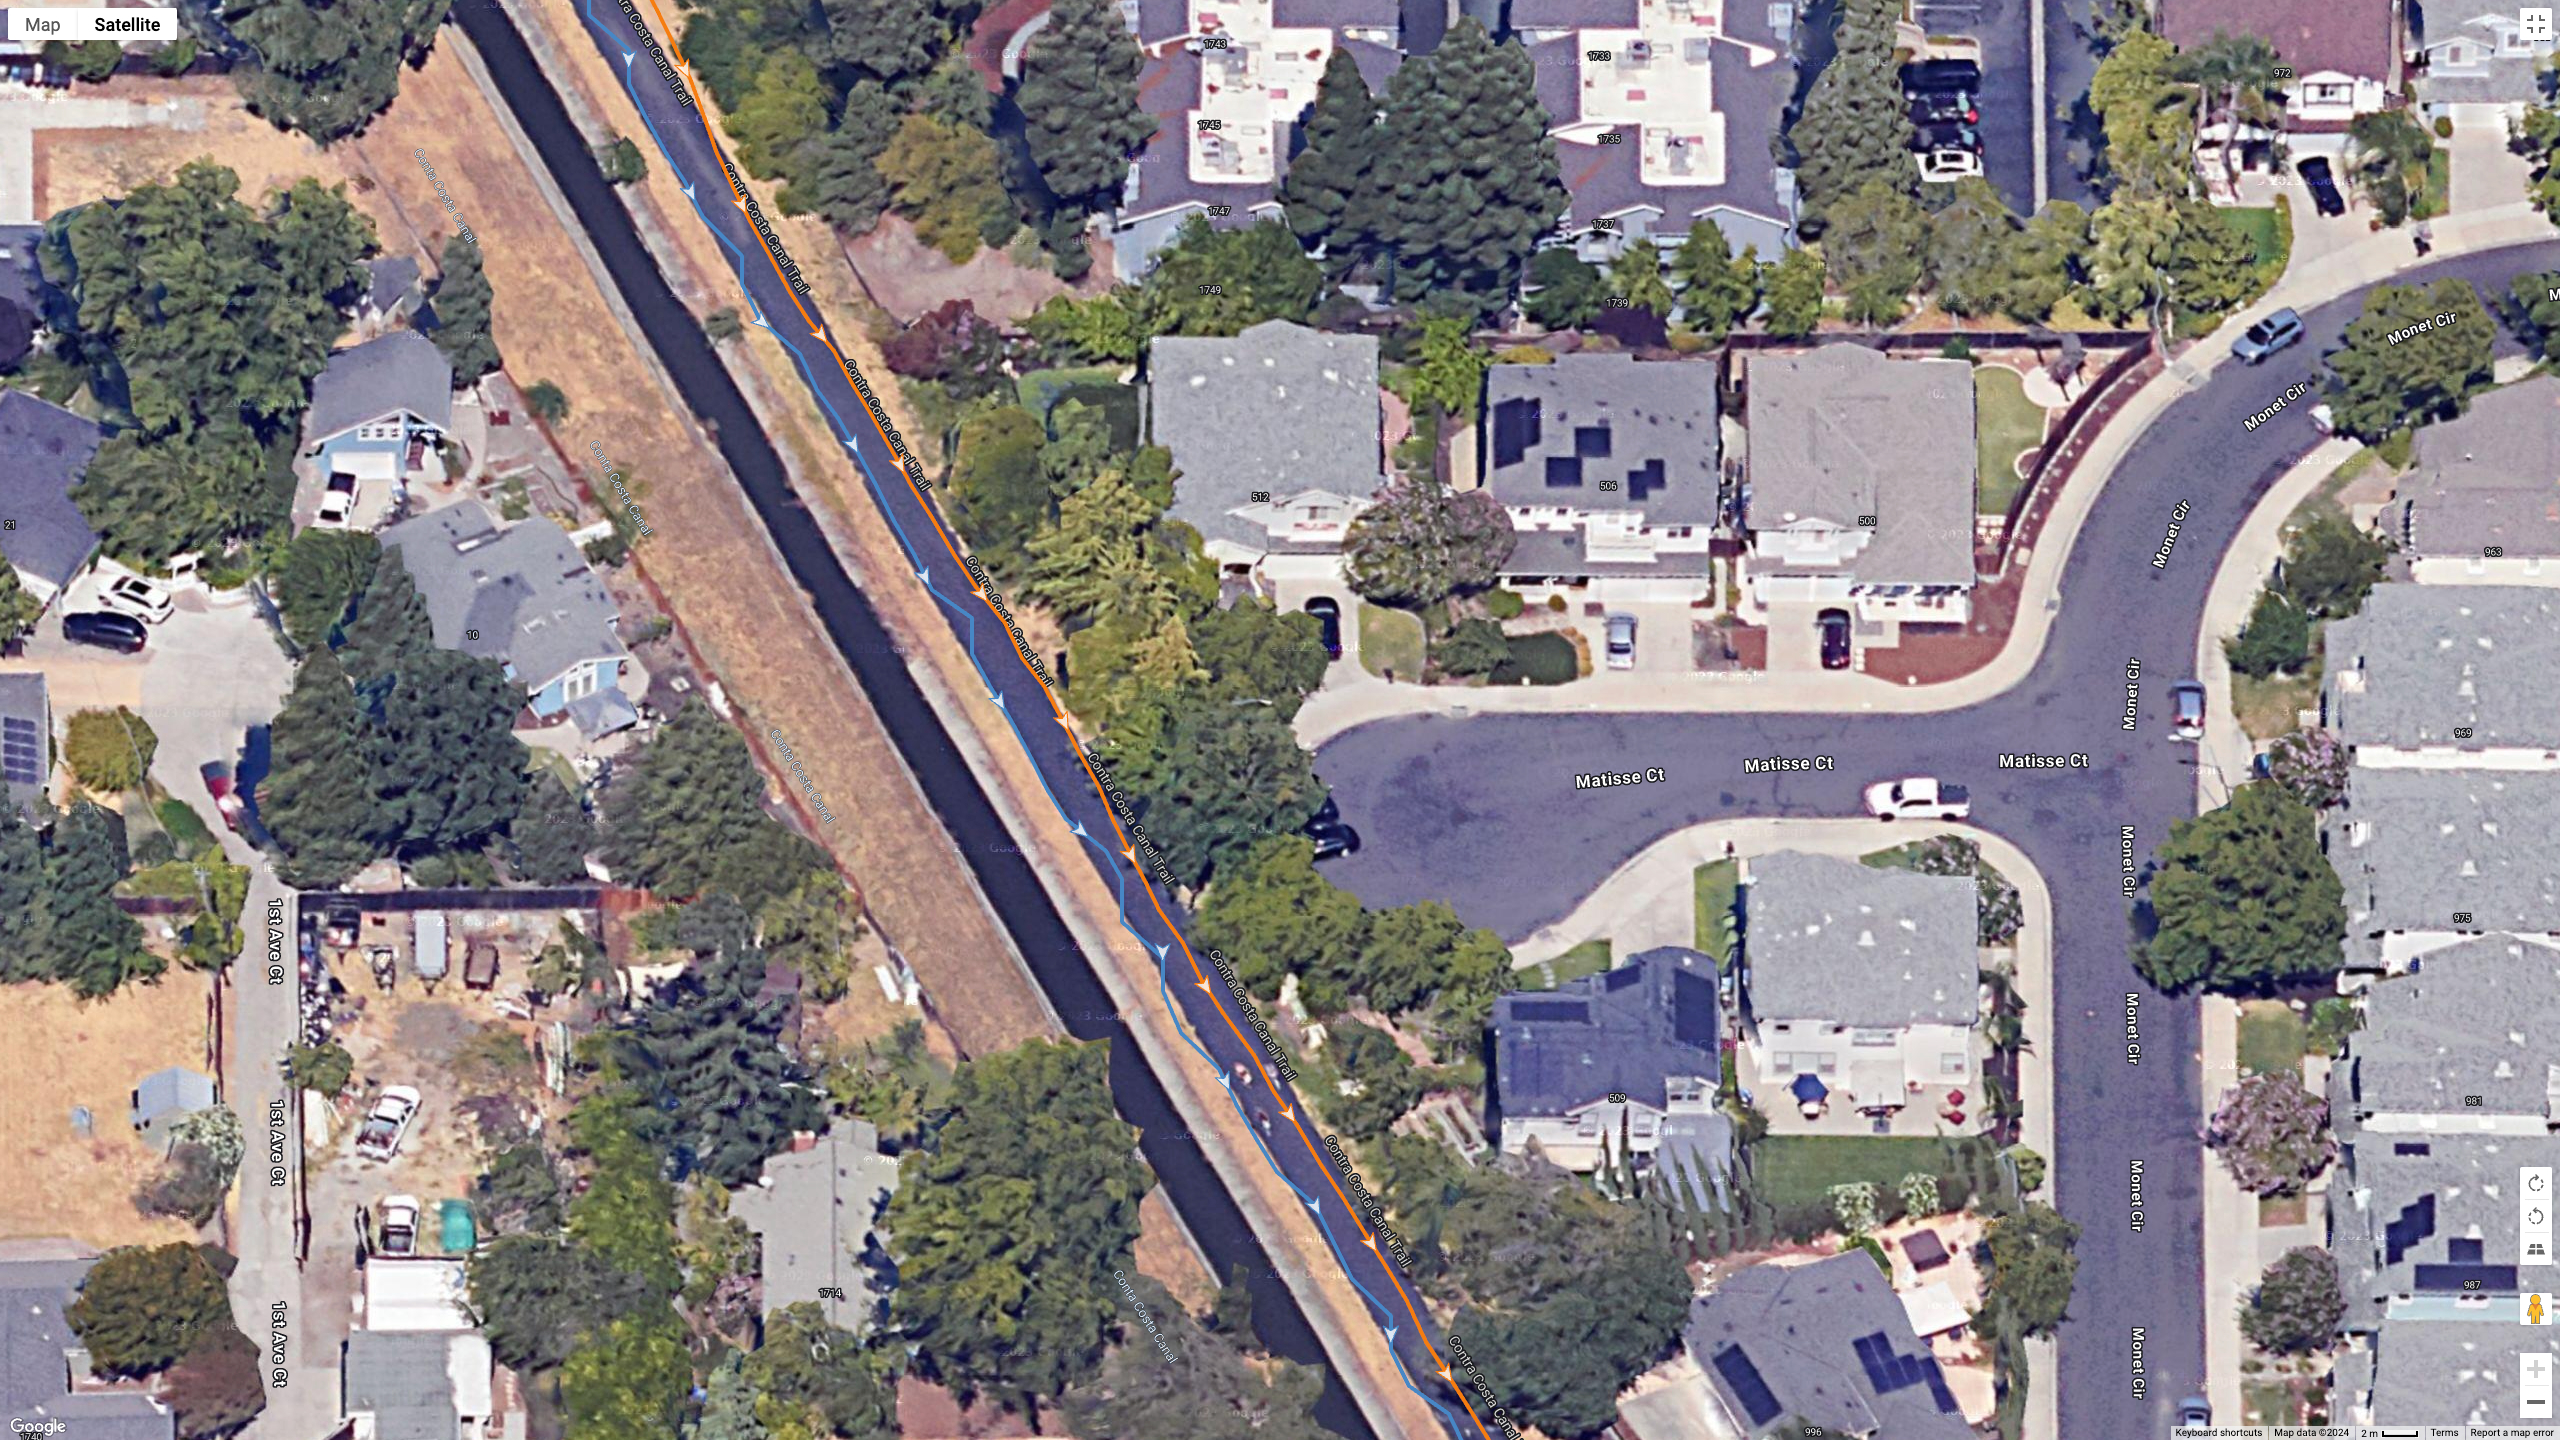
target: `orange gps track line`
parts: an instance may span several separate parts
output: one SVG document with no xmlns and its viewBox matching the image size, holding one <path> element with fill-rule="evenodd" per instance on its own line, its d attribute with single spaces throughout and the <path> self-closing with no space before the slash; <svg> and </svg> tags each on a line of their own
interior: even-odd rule
<svg viewBox="0 0 2560 1440">
<path fill-rule="evenodd" d="M 1105 787 L 1081 744 L 1075 743 L 1067 711 L 1050 684 L 1016 646 L 1016 657 L 1050 706 L 1052 718 L 1070 729 L 1070 746 L 1101 800 L 1115 836 L 1132 859 L 1131 867 L 1156 914 L 1183 953 L 1193 973 L 1267 1088 L 1276 1090 L 1263 1064 L 1261 1048 L 1248 1038 L 1208 979 L 1182 931 L 1173 922 L 1144 867 L 1134 863 L 1134 849 Z M 894 461 L 901 449 L 890 440 L 888 426 L 840 351 L 832 343 L 821 320 L 811 313 L 759 226 L 748 227 L 809 331 L 835 362 Z M 1490 1440 L 1490 1432 L 1428 1337 L 1428 1331 L 1391 1258 L 1380 1251 L 1378 1258 L 1414 1325 L 1414 1333 L 1481 1434 Z M 665 46 L 690 97 L 714 157 L 721 161 L 723 176 L 733 175 L 690 68 L 674 39 L 675 32 L 657 0 L 646 1 L 668 39 Z M 961 574 L 973 576 L 971 590 L 1001 626 L 1004 622 L 966 562 L 939 513 L 913 475 L 903 465 L 897 466 L 931 527 Z M 1285 1108 L 1287 1118 L 1365 1242 L 1376 1252 L 1378 1243 L 1357 1206 L 1353 1205 L 1293 1107 Z M 751 203 L 742 180 L 731 180 L 732 195 L 743 214 Z"/>
</svg>

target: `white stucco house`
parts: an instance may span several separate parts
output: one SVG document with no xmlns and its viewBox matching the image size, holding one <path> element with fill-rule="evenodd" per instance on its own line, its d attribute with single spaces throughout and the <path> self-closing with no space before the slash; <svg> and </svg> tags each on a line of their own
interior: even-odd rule
<svg viewBox="0 0 2560 1440">
<path fill-rule="evenodd" d="M 1533 601 L 1550 594 L 1597 602 L 1697 600 L 1711 594 L 1710 547 L 1721 511 L 1716 367 L 1703 361 L 1641 361 L 1629 355 L 1592 353 L 1562 356 L 1552 364 L 1497 364 L 1488 371 L 1482 484 L 1503 506 L 1516 532 L 1515 549 L 1503 568 L 1502 581 Z"/>
</svg>

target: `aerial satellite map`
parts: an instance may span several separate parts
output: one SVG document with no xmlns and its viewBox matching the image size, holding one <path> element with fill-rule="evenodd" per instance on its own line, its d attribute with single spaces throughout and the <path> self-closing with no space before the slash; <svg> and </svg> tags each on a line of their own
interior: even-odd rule
<svg viewBox="0 0 2560 1440">
<path fill-rule="evenodd" d="M 0 5 L 0 1401 L 14 1438 L 138 1440 L 2560 1440 L 2560 798 L 2560 34 L 2553 7 L 2474 0 L 191 0 Z"/>
</svg>

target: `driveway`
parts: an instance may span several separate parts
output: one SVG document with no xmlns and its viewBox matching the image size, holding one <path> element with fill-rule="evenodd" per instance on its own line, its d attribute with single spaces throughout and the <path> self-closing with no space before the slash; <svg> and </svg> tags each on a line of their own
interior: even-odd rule
<svg viewBox="0 0 2560 1440">
<path fill-rule="evenodd" d="M 2362 292 L 2307 311 L 2308 341 L 2260 367 L 2221 366 L 2141 433 L 2073 538 L 2051 639 L 2025 679 L 1969 709 L 1888 717 L 1783 713 L 1435 716 L 1383 721 L 1341 734 L 1320 750 L 1317 767 L 1367 844 L 1328 873 L 1374 906 L 1442 898 L 1464 918 L 1516 940 L 1561 919 L 1609 874 L 1661 836 L 1694 824 L 1746 816 L 1854 816 L 1868 780 L 1927 773 L 1973 786 L 1976 824 L 2015 843 L 2051 886 L 2055 908 L 2055 1203 L 2081 1225 L 2079 1281 L 2054 1383 L 2065 1437 L 2160 1434 L 2171 1402 L 2203 1386 L 2203 1299 L 2197 1000 L 2150 992 L 2129 968 L 2123 844 L 2141 865 L 2196 803 L 2196 749 L 2167 739 L 2167 688 L 2190 673 L 2215 567 L 2254 501 L 2316 438 L 2307 425 L 2244 425 L 2291 381 L 2317 379 L 2320 357 L 2362 306 Z M 2560 266 L 2560 242 L 2467 256 L 2393 276 L 2414 285 L 2453 275 L 2497 295 L 2514 274 Z M 2146 1160 L 2148 1217 L 2140 1235 L 2125 1228 L 2124 1179 L 2131 1159 Z M 1576 791 L 1576 773 L 1664 769 L 1659 783 Z M 1747 758 L 1832 756 L 1836 770 L 1745 773 Z M 2088 754 L 2088 769 L 2002 769 L 2001 755 Z M 2148 1396 L 2135 1399 L 2128 1383 L 2133 1330 L 2143 1331 Z M 2179 503 L 2189 507 L 2164 565 L 2153 565 Z M 2143 1058 L 2127 1063 L 2126 1008 L 2133 1008 Z M 2135 665 L 2132 731 L 2123 727 Z"/>
<path fill-rule="evenodd" d="M 179 607 L 167 622 L 153 628 L 150 646 L 141 657 L 140 713 L 160 738 L 151 773 L 167 792 L 187 802 L 217 835 L 234 862 L 246 862 L 255 852 L 223 825 L 198 772 L 207 761 L 236 762 L 249 726 L 270 722 L 290 686 L 291 669 L 273 633 L 246 600 L 211 605 L 197 594 L 180 596 Z"/>
<path fill-rule="evenodd" d="M 1978 98 L 1985 174 L 2011 208 L 2024 216 L 2036 208 L 2034 153 L 2036 118 L 2030 25 L 2034 0 L 1920 0 L 1915 7 L 1918 23 L 1931 36 L 1966 36 L 1981 45 L 1982 92 Z"/>
</svg>

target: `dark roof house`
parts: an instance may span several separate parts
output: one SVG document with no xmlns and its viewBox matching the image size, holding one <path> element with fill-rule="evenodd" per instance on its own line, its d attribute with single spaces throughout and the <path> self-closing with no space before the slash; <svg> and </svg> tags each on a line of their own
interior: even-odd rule
<svg viewBox="0 0 2560 1440">
<path fill-rule="evenodd" d="M 1934 1356 L 1918 1337 L 1888 1278 L 1865 1251 L 1853 1251 L 1802 1265 L 1762 1264 L 1743 1270 L 1694 1302 L 1683 1341 L 1734 1424 L 1755 1440 L 1798 1420 L 1822 1427 L 1827 1434 L 1873 1440 L 1975 1440 Z"/>
<path fill-rule="evenodd" d="M 495 517 L 479 502 L 466 499 L 385 529 L 380 538 L 385 548 L 399 553 L 427 608 L 437 645 L 506 663 L 529 691 L 539 691 L 579 664 L 627 656 L 616 629 L 619 610 L 578 549 L 556 523 L 538 515 L 501 530 Z"/>
<path fill-rule="evenodd" d="M 732 1193 L 731 1212 L 761 1239 L 764 1313 L 768 1315 L 793 1304 L 817 1304 L 831 1324 L 858 1333 L 868 1329 L 880 1298 L 874 1280 L 887 1272 L 885 1254 L 874 1226 L 899 1180 L 897 1160 L 880 1153 L 877 1128 L 869 1121 L 841 1120 L 801 1148 L 766 1159 L 758 1183 Z"/>
<path fill-rule="evenodd" d="M 94 1263 L 94 1259 L 0 1261 L 0 1407 L 21 1434 L 43 1434 L 25 1427 L 59 1422 L 66 1440 L 171 1440 L 176 1428 L 173 1413 L 145 1394 L 133 1391 L 74 1390 L 74 1383 L 89 1378 L 89 1356 L 62 1313 Z"/>
<path fill-rule="evenodd" d="M 97 423 L 22 390 L 0 391 L 0 518 L 10 522 L 0 533 L 0 551 L 39 597 L 47 601 L 81 572 L 96 552 L 99 539 L 71 495 L 104 437 Z"/>
<path fill-rule="evenodd" d="M 1550 990 L 1507 993 L 1497 999 L 1492 1016 L 1498 1105 L 1504 1116 L 1561 1116 L 1615 1093 L 1657 1110 L 1666 1109 L 1673 1080 L 1720 1075 L 1722 1026 L 1715 961 L 1693 950 L 1667 946 L 1648 951 L 1611 970 L 1571 980 Z"/>
<path fill-rule="evenodd" d="M 355 427 L 405 412 L 439 432 L 451 428 L 453 375 L 450 363 L 427 337 L 412 330 L 397 330 L 365 343 L 334 352 L 313 383 L 311 404 L 305 419 L 305 440 L 315 446 Z"/>
<path fill-rule="evenodd" d="M 1497 364 L 1488 370 L 1484 487 L 1505 507 L 1640 511 L 1649 524 L 1713 524 L 1718 516 L 1719 442 L 1715 366 L 1683 361 L 1641 361 L 1627 354 L 1564 355 L 1551 364 Z"/>
<path fill-rule="evenodd" d="M 2522 1270 L 2519 1167 L 2560 1167 L 2560 1135 L 2398 1134 L 2365 1131 L 2344 1141 L 2330 1191 L 2330 1246 L 2338 1262 L 2348 1330 L 2370 1330 L 2397 1311 L 2425 1314 L 2468 1295 L 2478 1303 L 2535 1289 L 2532 1269 Z"/>
</svg>

